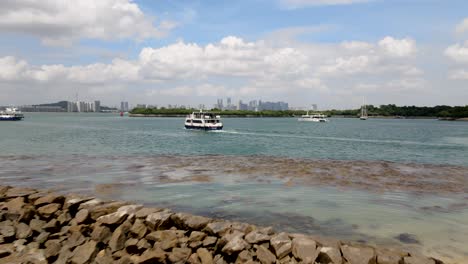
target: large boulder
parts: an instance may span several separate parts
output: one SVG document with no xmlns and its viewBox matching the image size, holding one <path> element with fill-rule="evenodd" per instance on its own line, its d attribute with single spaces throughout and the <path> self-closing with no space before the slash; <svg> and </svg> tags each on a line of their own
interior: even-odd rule
<svg viewBox="0 0 468 264">
<path fill-rule="evenodd" d="M 41 217 L 45 219 L 49 219 L 60 209 L 62 205 L 57 203 L 52 203 L 43 206 L 37 209 L 38 212 Z"/>
<path fill-rule="evenodd" d="M 347 245 L 343 245 L 342 247 L 341 245 L 341 251 L 344 258 L 348 263 L 353 264 L 375 264 L 376 262 L 375 250 L 373 248 L 367 247 L 355 247 Z"/>
<path fill-rule="evenodd" d="M 225 254 L 231 255 L 236 252 L 239 252 L 249 247 L 250 245 L 240 236 L 236 236 L 230 240 L 222 249 L 222 252 L 227 253 Z"/>
<path fill-rule="evenodd" d="M 206 217 L 193 215 L 184 213 L 177 213 L 171 216 L 171 217 L 173 221 L 176 225 L 177 226 L 182 229 L 197 230 L 201 230 L 206 227 L 206 225 L 212 221 L 212 219 Z"/>
<path fill-rule="evenodd" d="M 64 200 L 65 202 L 65 198 L 64 196 L 52 193 L 49 194 L 44 196 L 43 196 L 34 201 L 34 206 L 39 207 L 49 204 L 53 203 L 57 203 L 63 205 Z"/>
<path fill-rule="evenodd" d="M 116 212 L 101 216 L 97 218 L 97 222 L 108 225 L 118 225 L 120 224 L 128 218 L 130 218 L 134 216 L 136 212 L 137 211 L 143 207 L 142 205 L 126 205 L 119 208 L 118 208 Z"/>
<path fill-rule="evenodd" d="M 220 221 L 216 222 L 208 223 L 204 230 L 208 232 L 209 234 L 221 236 L 225 234 L 232 226 L 233 225 L 229 222 L 225 221 Z"/>
<path fill-rule="evenodd" d="M 436 264 L 435 260 L 433 259 L 428 258 L 421 256 L 410 256 L 408 257 L 404 257 L 404 263 L 407 264 Z"/>
<path fill-rule="evenodd" d="M 270 242 L 271 245 L 278 259 L 282 259 L 282 258 L 292 252 L 292 242 L 288 235 L 283 232 L 278 234 L 271 237 Z"/>
<path fill-rule="evenodd" d="M 5 240 L 8 240 L 15 237 L 15 229 L 13 224 L 14 223 L 9 220 L 1 222 L 0 223 L 0 235 L 2 235 Z"/>
<path fill-rule="evenodd" d="M 318 248 L 317 250 L 317 245 L 315 241 L 309 238 L 305 237 L 297 237 L 293 239 L 292 244 L 292 252 L 295 258 L 299 259 L 306 263 L 314 263 L 319 254 L 320 250 Z"/>
<path fill-rule="evenodd" d="M 161 263 L 164 263 L 167 257 L 166 252 L 165 252 L 159 248 L 155 247 L 157 248 L 153 248 L 146 251 L 139 257 L 136 263 L 139 264 Z"/>
<path fill-rule="evenodd" d="M 164 210 L 164 211 L 157 212 L 150 214 L 146 217 L 145 222 L 152 230 L 156 230 L 163 229 L 169 227 L 170 227 L 172 221 L 170 217 L 174 214 L 172 212 L 168 210 Z"/>
<path fill-rule="evenodd" d="M 199 258 L 201 263 L 204 264 L 213 264 L 213 257 L 212 253 L 205 248 L 201 248 L 197 249 L 197 254 Z"/>
<path fill-rule="evenodd" d="M 33 233 L 32 230 L 27 224 L 23 223 L 18 223 L 16 226 L 16 238 L 19 239 L 26 239 L 32 236 Z"/>
<path fill-rule="evenodd" d="M 127 238 L 126 233 L 130 230 L 131 226 L 131 224 L 127 222 L 125 222 L 117 228 L 116 229 L 113 233 L 111 237 L 108 245 L 112 252 L 115 252 L 123 249 L 125 245 L 125 242 Z"/>
<path fill-rule="evenodd" d="M 317 262 L 321 263 L 336 264 L 341 264 L 343 260 L 342 261 L 341 253 L 339 249 L 334 247 L 322 247 L 317 258 Z"/>
<path fill-rule="evenodd" d="M 147 234 L 148 230 L 148 229 L 144 223 L 144 221 L 140 219 L 136 219 L 130 231 L 134 236 L 141 239 L 142 238 Z"/>
<path fill-rule="evenodd" d="M 168 258 L 172 263 L 186 263 L 187 259 L 190 257 L 191 253 L 192 253 L 190 248 L 173 248 L 171 253 L 169 253 Z"/>
<path fill-rule="evenodd" d="M 5 193 L 3 196 L 6 200 L 7 199 L 19 197 L 26 197 L 32 194 L 37 192 L 36 190 L 29 188 L 9 188 Z"/>
<path fill-rule="evenodd" d="M 107 244 L 109 241 L 112 235 L 112 233 L 109 227 L 100 225 L 96 225 L 98 226 L 95 226 L 91 234 L 91 239 L 92 239 L 97 242 L 101 242 Z"/>
<path fill-rule="evenodd" d="M 266 248 L 264 246 L 260 245 L 261 246 L 257 246 L 256 252 L 258 260 L 263 264 L 272 264 L 276 262 L 276 258 L 275 255 Z"/>
<path fill-rule="evenodd" d="M 73 252 L 73 256 L 71 260 L 71 263 L 76 264 L 83 264 L 92 263 L 94 259 L 98 252 L 97 244 L 95 241 L 91 240 L 82 245 L 77 247 Z"/>
<path fill-rule="evenodd" d="M 250 243 L 251 244 L 256 244 L 260 242 L 268 241 L 270 240 L 270 236 L 259 232 L 260 231 L 252 231 L 246 235 L 245 238 L 246 242 Z"/>
</svg>

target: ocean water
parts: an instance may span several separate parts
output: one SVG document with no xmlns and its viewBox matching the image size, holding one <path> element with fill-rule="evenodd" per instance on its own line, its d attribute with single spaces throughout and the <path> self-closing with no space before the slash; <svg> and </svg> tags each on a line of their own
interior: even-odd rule
<svg viewBox="0 0 468 264">
<path fill-rule="evenodd" d="M 225 130 L 217 132 L 190 131 L 183 128 L 183 118 L 134 118 L 105 114 L 27 113 L 24 122 L 0 122 L 0 183 L 12 185 L 56 189 L 60 191 L 91 193 L 103 198 L 122 199 L 215 217 L 245 221 L 260 225 L 272 225 L 277 229 L 292 232 L 301 232 L 379 245 L 403 247 L 441 258 L 449 263 L 467 263 L 468 256 L 468 123 L 420 120 L 371 119 L 366 121 L 332 118 L 328 124 L 299 122 L 293 118 L 224 118 Z"/>
</svg>

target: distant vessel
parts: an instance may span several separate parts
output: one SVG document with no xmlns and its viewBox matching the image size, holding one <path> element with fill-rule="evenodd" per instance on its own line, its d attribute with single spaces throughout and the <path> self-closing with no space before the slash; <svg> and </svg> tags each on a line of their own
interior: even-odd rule
<svg viewBox="0 0 468 264">
<path fill-rule="evenodd" d="M 366 105 L 364 105 L 366 104 L 362 105 L 361 110 L 360 120 L 366 120 L 368 119 L 367 108 L 366 110 Z"/>
<path fill-rule="evenodd" d="M 213 113 L 207 112 L 203 112 L 201 109 L 200 112 L 194 112 L 186 117 L 185 122 L 185 128 L 188 129 L 212 130 L 220 130 L 223 128 L 223 124 L 220 119 L 220 116 Z"/>
<path fill-rule="evenodd" d="M 23 119 L 24 117 L 24 115 L 19 111 L 15 108 L 11 107 L 12 108 L 6 108 L 6 110 L 4 111 L 0 111 L 0 121 L 18 121 Z"/>
<path fill-rule="evenodd" d="M 328 120 L 325 115 L 321 114 L 315 114 L 309 115 L 309 111 L 307 111 L 306 115 L 302 115 L 301 118 L 298 119 L 298 121 L 311 122 L 328 122 Z"/>
</svg>

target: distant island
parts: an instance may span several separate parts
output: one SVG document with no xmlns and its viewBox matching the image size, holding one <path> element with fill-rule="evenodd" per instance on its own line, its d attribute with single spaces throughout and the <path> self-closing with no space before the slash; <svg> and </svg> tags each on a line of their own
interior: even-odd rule
<svg viewBox="0 0 468 264">
<path fill-rule="evenodd" d="M 377 106 L 367 105 L 367 110 L 369 117 L 398 118 L 437 118 L 443 120 L 468 120 L 468 106 L 449 106 L 443 105 L 431 107 L 405 106 L 397 106 L 392 104 Z M 209 111 L 218 113 L 224 117 L 294 117 L 306 114 L 305 110 L 284 110 L 280 111 L 268 110 L 253 111 L 245 110 L 222 110 L 214 108 Z M 137 117 L 147 117 L 151 116 L 158 117 L 171 117 L 184 116 L 199 109 L 169 108 L 160 107 L 162 108 L 135 108 L 130 111 L 130 116 Z M 329 116 L 354 118 L 360 115 L 360 109 L 339 110 L 334 109 L 323 111 L 316 111 Z"/>
</svg>

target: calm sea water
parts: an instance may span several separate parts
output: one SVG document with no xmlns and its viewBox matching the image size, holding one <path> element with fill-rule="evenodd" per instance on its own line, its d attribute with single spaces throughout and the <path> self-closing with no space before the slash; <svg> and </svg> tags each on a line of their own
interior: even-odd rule
<svg viewBox="0 0 468 264">
<path fill-rule="evenodd" d="M 444 122 L 433 120 L 413 120 L 373 119 L 365 121 L 354 119 L 333 119 L 325 124 L 298 122 L 293 118 L 272 118 L 242 119 L 234 118 L 224 119 L 225 129 L 220 132 L 197 132 L 184 130 L 182 118 L 123 118 L 109 114 L 27 114 L 24 122 L 1 122 L 0 127 L 1 131 L 0 148 L 4 154 L 37 154 L 60 155 L 64 154 L 121 155 L 134 154 L 138 155 L 177 154 L 190 155 L 194 154 L 257 155 L 328 159 L 379 160 L 464 165 L 468 165 L 468 123 Z"/>
<path fill-rule="evenodd" d="M 221 169 L 231 161 L 256 156 L 266 157 L 258 166 L 267 167 L 271 156 L 287 159 L 299 158 L 305 162 L 318 162 L 323 159 L 344 160 L 389 161 L 399 163 L 411 163 L 451 165 L 459 172 L 468 166 L 468 123 L 442 122 L 434 120 L 334 119 L 325 124 L 299 122 L 292 118 L 258 118 L 252 119 L 224 118 L 225 130 L 217 132 L 188 131 L 183 128 L 183 118 L 132 118 L 106 114 L 27 114 L 23 122 L 0 122 L 0 183 L 5 184 L 90 193 L 107 198 L 124 199 L 216 217 L 246 221 L 261 225 L 271 225 L 280 230 L 315 234 L 382 245 L 402 246 L 435 256 L 451 263 L 468 261 L 468 193 L 461 191 L 456 193 L 425 191 L 416 193 L 403 190 L 364 190 L 357 188 L 345 188 L 340 179 L 326 185 L 290 185 L 289 180 L 294 179 L 294 172 L 287 177 L 249 177 L 256 172 L 237 163 L 229 174 Z M 185 162 L 183 157 L 201 157 L 189 162 Z M 410 234 L 413 239 L 400 239 L 402 234 Z M 447 175 L 441 182 L 451 178 Z M 166 159 L 152 158 L 162 156 Z"/>
</svg>

